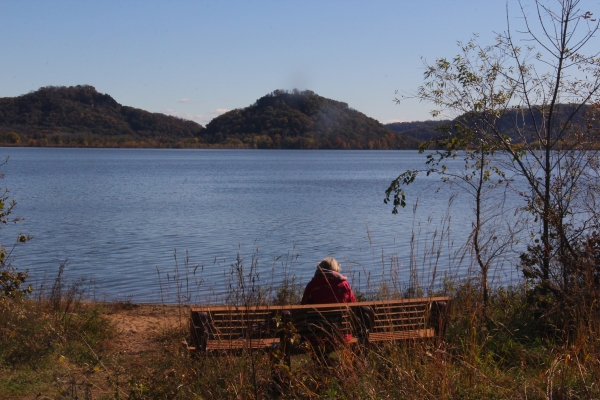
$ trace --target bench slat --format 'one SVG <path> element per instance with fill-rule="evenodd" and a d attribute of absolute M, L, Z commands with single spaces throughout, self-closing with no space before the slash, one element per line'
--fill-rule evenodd
<path fill-rule="evenodd" d="M 248 340 L 244 339 L 226 340 L 208 340 L 206 351 L 231 350 L 238 350 L 251 348 L 256 349 L 268 348 L 280 343 L 279 338 L 269 338 L 265 339 L 256 339 Z M 393 332 L 375 332 L 369 334 L 369 342 L 391 342 L 401 340 L 428 338 L 434 337 L 435 334 L 433 329 L 423 329 L 421 330 L 416 330 Z M 353 336 L 349 343 L 355 343 L 359 340 Z"/>
<path fill-rule="evenodd" d="M 425 308 L 417 310 L 408 310 L 404 308 L 392 309 L 391 309 L 374 308 L 374 310 L 375 314 L 386 315 L 395 315 L 399 314 L 413 316 L 418 315 L 422 316 L 427 313 L 427 308 Z"/>
<path fill-rule="evenodd" d="M 423 316 L 422 316 L 418 318 L 403 318 L 402 316 L 394 318 L 383 318 L 379 316 L 376 315 L 376 321 L 378 321 L 377 325 L 384 323 L 393 325 L 412 324 L 416 324 L 423 323 L 425 319 Z"/>
<path fill-rule="evenodd" d="M 260 339 L 247 340 L 243 339 L 229 340 L 208 340 L 206 351 L 232 350 L 239 350 L 251 348 L 258 349 L 268 348 L 280 343 L 279 338 L 269 338 L 267 339 Z M 435 334 L 433 329 L 426 329 L 422 330 L 417 330 L 394 332 L 385 332 L 381 333 L 375 332 L 369 334 L 369 342 L 393 342 L 399 340 L 404 340 L 428 338 L 432 338 Z M 352 337 L 349 343 L 358 343 L 357 337 Z M 191 346 L 189 351 L 195 351 L 195 347 Z"/>
<path fill-rule="evenodd" d="M 423 319 L 427 314 L 425 311 L 409 313 L 403 312 L 379 312 L 379 310 L 375 310 L 375 315 L 382 319 L 389 318 L 396 318 L 401 317 L 409 319 L 414 318 L 418 318 Z"/>
<path fill-rule="evenodd" d="M 239 323 L 246 323 L 250 322 L 251 323 L 266 322 L 270 321 L 272 317 L 261 317 L 245 318 L 241 318 L 230 316 L 232 317 L 222 318 L 218 318 L 212 317 L 211 320 L 217 322 L 222 323 L 226 322 Z"/>
<path fill-rule="evenodd" d="M 267 339 L 260 339 L 247 340 L 243 339 L 229 340 L 207 340 L 207 351 L 222 350 L 236 350 L 252 348 L 254 349 L 258 349 L 270 347 L 275 344 L 277 344 L 281 341 L 277 338 L 271 338 Z"/>
<path fill-rule="evenodd" d="M 407 331 L 423 329 L 424 329 L 425 326 L 422 322 L 421 324 L 403 325 L 377 325 L 370 331 L 373 332 L 384 332 Z"/>
<path fill-rule="evenodd" d="M 356 303 L 341 303 L 305 305 L 267 306 L 251 306 L 246 309 L 246 307 L 222 306 L 201 306 L 191 307 L 191 312 L 215 312 L 233 310 L 247 310 L 274 311 L 274 312 L 293 309 L 295 310 L 308 309 L 319 309 L 346 308 L 360 306 L 383 307 L 383 306 L 388 307 L 395 305 L 404 305 L 427 304 L 435 302 L 450 302 L 450 297 L 432 297 L 430 298 L 404 299 L 400 300 L 393 300 L 371 301 Z"/>
<path fill-rule="evenodd" d="M 398 340 L 411 339 L 430 338 L 435 336 L 435 332 L 434 329 L 423 329 L 421 330 L 416 330 L 393 332 L 385 332 L 381 333 L 377 332 L 373 332 L 369 334 L 369 342 L 387 341 L 391 341 L 390 342 Z"/>
<path fill-rule="evenodd" d="M 207 336 L 210 339 L 215 338 L 223 340 L 226 338 L 241 338 L 248 339 L 246 338 L 258 339 L 262 339 L 276 336 L 271 333 L 260 335 L 261 334 L 250 335 L 245 332 L 221 332 L 219 333 L 208 333 Z"/>

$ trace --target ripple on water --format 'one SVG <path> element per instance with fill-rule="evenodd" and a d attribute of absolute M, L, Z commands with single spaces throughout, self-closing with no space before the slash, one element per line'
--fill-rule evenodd
<path fill-rule="evenodd" d="M 181 280 L 187 276 L 185 293 L 197 301 L 224 291 L 228 288 L 231 265 L 239 252 L 248 268 L 253 257 L 258 258 L 257 269 L 264 284 L 281 282 L 283 268 L 306 284 L 319 260 L 327 256 L 339 258 L 355 285 L 366 285 L 365 275 L 386 279 L 385 271 L 397 258 L 403 282 L 407 281 L 411 236 L 415 222 L 410 208 L 392 216 L 390 207 L 383 204 L 384 191 L 397 173 L 423 165 L 424 157 L 409 151 L 252 151 L 4 148 L 11 160 L 4 170 L 7 186 L 18 203 L 16 215 L 27 218 L 23 223 L 5 228 L 5 237 L 23 231 L 35 237 L 31 242 L 16 247 L 14 264 L 21 269 L 29 269 L 33 281 L 38 283 L 55 275 L 60 261 L 68 259 L 67 276 L 92 278 L 95 295 L 111 298 L 132 295 L 137 302 L 175 301 L 177 284 L 174 280 L 176 250 Z M 420 237 L 433 230 L 446 210 L 448 191 L 436 192 L 431 178 L 424 178 L 413 186 L 410 196 L 422 198 L 415 221 L 422 223 Z M 469 206 L 452 210 L 452 237 L 458 248 L 466 238 L 470 227 Z M 454 267 L 447 258 L 440 262 L 440 271 Z M 190 262 L 185 270 L 186 251 Z M 426 223 L 431 214 L 433 223 Z"/>

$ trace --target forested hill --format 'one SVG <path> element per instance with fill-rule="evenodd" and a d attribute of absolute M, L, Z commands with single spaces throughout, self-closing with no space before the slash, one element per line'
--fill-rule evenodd
<path fill-rule="evenodd" d="M 212 120 L 205 128 L 191 121 L 121 105 L 108 95 L 97 92 L 94 87 L 85 85 L 67 87 L 48 86 L 21 96 L 0 98 L 0 145 L 37 146 L 122 147 L 246 148 L 287 149 L 416 149 L 421 142 L 440 135 L 436 128 L 442 125 L 453 126 L 451 120 L 402 122 L 384 125 L 349 107 L 346 103 L 325 98 L 310 91 L 291 91 L 277 90 L 259 99 L 250 106 L 228 112 Z M 522 139 L 513 128 L 515 123 L 524 131 L 528 141 L 536 141 L 536 136 L 533 127 L 541 122 L 541 114 L 523 114 L 518 110 L 509 110 L 498 122 L 498 128 L 517 142 Z M 556 120 L 564 120 L 574 109 L 574 105 L 564 104 L 557 107 Z M 586 105 L 572 121 L 572 125 L 586 123 L 583 116 L 588 109 Z"/>
<path fill-rule="evenodd" d="M 435 121 L 431 120 L 425 121 L 401 122 L 385 124 L 385 127 L 393 131 L 401 134 L 410 136 L 420 141 L 424 141 L 438 136 L 439 133 L 436 128 L 443 125 L 450 125 L 452 121 L 450 120 L 439 120 Z"/>
<path fill-rule="evenodd" d="M 60 87 L 48 86 L 22 96 L 0 98 L 0 142 L 9 144 L 43 146 L 136 147 L 185 147 L 198 143 L 197 136 L 204 127 L 194 122 L 158 113 L 153 113 L 119 104 L 111 96 L 97 92 L 94 87 L 87 85 L 79 85 L 70 87 Z"/>
<path fill-rule="evenodd" d="M 498 130 L 504 134 L 509 136 L 514 142 L 521 142 L 524 138 L 530 143 L 535 142 L 538 138 L 535 128 L 543 125 L 542 120 L 544 117 L 535 106 L 534 111 L 530 113 L 520 109 L 508 109 L 496 122 Z M 439 127 L 445 126 L 450 128 L 459 120 L 468 125 L 468 118 L 462 116 L 454 120 L 421 121 L 405 122 L 386 124 L 386 128 L 398 133 L 410 136 L 420 141 L 428 140 L 439 136 L 443 133 L 435 129 Z M 559 126 L 568 120 L 570 115 L 575 113 L 574 117 L 570 120 L 571 129 L 585 129 L 586 123 L 599 120 L 590 114 L 586 118 L 586 114 L 591 112 L 598 113 L 597 109 L 586 104 L 576 113 L 576 105 L 570 104 L 557 104 L 555 109 L 554 120 Z M 519 127 L 519 132 L 515 129 L 515 125 Z"/>
<path fill-rule="evenodd" d="M 310 91 L 289 91 L 277 90 L 261 98 L 248 107 L 230 111 L 212 120 L 201 133 L 201 139 L 208 144 L 213 144 L 229 147 L 304 149 L 413 149 L 418 147 L 418 141 L 413 138 L 393 132 L 377 121 L 351 108 L 345 103 L 325 98 Z"/>

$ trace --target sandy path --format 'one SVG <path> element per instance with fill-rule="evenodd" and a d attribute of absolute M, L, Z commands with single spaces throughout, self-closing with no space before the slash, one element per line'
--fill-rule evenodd
<path fill-rule="evenodd" d="M 109 307 L 105 314 L 110 321 L 115 324 L 119 333 L 115 339 L 116 350 L 123 354 L 137 355 L 142 352 L 148 352 L 156 349 L 156 338 L 164 333 L 183 326 L 187 331 L 187 326 L 189 314 L 189 308 L 169 305 L 139 304 L 126 304 L 124 305 Z"/>

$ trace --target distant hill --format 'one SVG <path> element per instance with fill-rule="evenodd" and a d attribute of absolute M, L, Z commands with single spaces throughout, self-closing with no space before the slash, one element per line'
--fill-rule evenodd
<path fill-rule="evenodd" d="M 420 141 L 424 141 L 438 136 L 440 134 L 436 130 L 437 127 L 450 124 L 452 120 L 439 120 L 435 121 L 431 120 L 425 121 L 399 122 L 386 124 L 385 127 L 388 129 L 398 133 L 410 136 Z"/>
<path fill-rule="evenodd" d="M 347 103 L 325 98 L 310 91 L 291 91 L 277 90 L 262 97 L 248 107 L 230 111 L 212 120 L 205 128 L 195 122 L 158 113 L 153 113 L 119 104 L 111 96 L 97 92 L 94 87 L 87 85 L 68 87 L 48 86 L 21 96 L 0 98 L 0 144 L 26 146 L 127 147 L 247 148 L 284 149 L 416 149 L 421 142 L 440 135 L 436 127 L 453 124 L 451 120 L 403 122 L 385 125 L 349 107 Z M 515 122 L 525 129 L 529 141 L 536 141 L 533 126 L 541 121 L 541 115 L 520 114 L 518 110 L 509 110 L 498 123 L 500 129 L 515 140 L 520 140 L 513 128 Z M 559 105 L 556 115 L 560 120 L 573 111 L 573 104 Z M 582 111 L 572 122 L 576 124 L 584 122 Z"/>
<path fill-rule="evenodd" d="M 311 91 L 291 91 L 277 90 L 261 98 L 248 107 L 230 111 L 212 120 L 200 134 L 201 140 L 208 144 L 231 147 L 303 149 L 413 149 L 418 147 L 419 141 L 407 136 L 393 132 L 377 121 L 351 108 L 345 103 L 322 97 Z"/>
<path fill-rule="evenodd" d="M 97 92 L 93 86 L 85 85 L 61 87 L 48 86 L 21 96 L 0 98 L 0 142 L 9 144 L 46 146 L 127 147 L 187 147 L 198 143 L 197 136 L 204 127 L 194 122 L 158 113 L 153 113 L 119 104 L 111 96 Z"/>
<path fill-rule="evenodd" d="M 519 142 L 523 139 L 515 129 L 515 125 L 519 126 L 521 132 L 529 143 L 535 142 L 538 139 L 535 130 L 535 126 L 542 126 L 542 116 L 540 112 L 534 111 L 533 115 L 521 109 L 509 109 L 497 122 L 497 126 L 498 130 L 512 138 L 514 142 Z M 425 141 L 436 137 L 443 134 L 435 129 L 442 126 L 452 127 L 454 120 L 441 120 L 435 121 L 429 120 L 425 121 L 404 122 L 385 124 L 386 128 L 398 133 L 410 136 L 420 141 Z M 570 104 L 558 104 L 556 109 L 555 120 L 558 124 L 564 123 L 567 119 L 575 110 L 576 105 Z M 594 109 L 591 109 L 589 105 L 584 105 L 571 121 L 572 126 L 587 124 L 584 116 L 587 111 L 598 112 Z M 456 119 L 463 119 L 462 115 Z"/>

